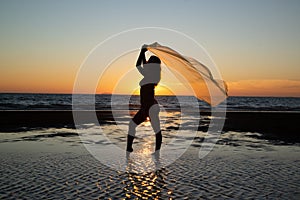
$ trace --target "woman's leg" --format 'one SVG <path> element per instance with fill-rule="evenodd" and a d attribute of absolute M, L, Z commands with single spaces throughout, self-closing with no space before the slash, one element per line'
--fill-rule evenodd
<path fill-rule="evenodd" d="M 132 152 L 133 150 L 132 146 L 136 131 L 136 127 L 146 119 L 145 112 L 142 108 L 141 110 L 139 110 L 133 118 L 133 119 L 130 120 L 129 125 L 128 133 L 127 138 L 127 150 L 128 152 Z"/>
<path fill-rule="evenodd" d="M 161 132 L 160 123 L 159 115 L 160 109 L 158 104 L 153 104 L 149 110 L 149 114 L 151 125 L 155 133 L 156 138 L 156 142 L 155 151 L 160 150 L 162 142 L 162 136 Z"/>

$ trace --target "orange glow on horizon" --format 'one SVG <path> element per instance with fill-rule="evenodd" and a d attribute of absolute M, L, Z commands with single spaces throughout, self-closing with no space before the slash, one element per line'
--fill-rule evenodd
<path fill-rule="evenodd" d="M 52 68 L 50 63 L 44 63 L 42 68 L 37 62 L 31 67 L 28 65 L 11 67 L 9 70 L 5 67 L 0 68 L 0 81 L 1 79 L 0 90 L 1 93 L 59 93 L 72 94 L 78 67 L 71 70 L 69 68 L 58 65 Z M 85 90 L 89 86 L 83 85 L 86 83 L 81 83 L 83 89 L 80 93 L 113 94 L 132 94 L 139 95 L 139 86 L 138 84 L 142 77 L 135 68 L 136 52 L 132 53 L 120 58 L 113 63 L 111 67 L 107 69 L 99 81 L 95 91 Z M 228 86 L 229 96 L 265 96 L 300 97 L 300 80 L 293 80 L 283 79 L 271 80 L 259 79 L 257 80 L 251 80 L 227 81 Z M 155 90 L 157 95 L 193 95 L 190 91 L 177 81 L 170 76 L 166 71 L 162 70 L 162 77 L 161 81 Z"/>
<path fill-rule="evenodd" d="M 235 81 L 227 82 L 229 91 L 229 96 L 267 96 L 290 97 L 300 97 L 300 81 L 284 80 L 243 80 L 239 81 Z M 67 80 L 47 81 L 38 84 L 38 80 L 31 79 L 31 82 L 27 81 L 22 82 L 22 81 L 17 82 L 17 81 L 11 83 L 2 81 L 0 88 L 0 93 L 60 93 L 71 94 L 73 90 L 73 81 L 71 78 Z M 97 94 L 127 94 L 139 95 L 139 88 L 134 81 L 132 83 L 128 83 L 128 85 L 122 85 L 122 89 L 117 92 L 112 92 L 113 88 L 107 87 L 107 90 L 103 91 L 96 91 Z M 169 87 L 173 89 L 170 90 L 167 84 L 159 84 L 155 89 L 155 93 L 157 96 L 162 95 L 193 95 L 187 91 L 182 90 L 176 90 L 176 87 Z M 131 91 L 130 88 L 135 88 Z"/>
<path fill-rule="evenodd" d="M 229 96 L 267 96 L 288 97 L 300 97 L 300 81 L 294 80 L 240 80 L 242 81 L 237 81 L 227 82 L 228 86 Z"/>

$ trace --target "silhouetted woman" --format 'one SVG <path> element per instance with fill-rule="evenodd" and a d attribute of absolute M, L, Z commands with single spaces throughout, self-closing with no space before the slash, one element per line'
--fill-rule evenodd
<path fill-rule="evenodd" d="M 161 65 L 160 67 L 161 62 L 159 58 L 155 56 L 151 56 L 147 62 L 144 54 L 147 50 L 145 44 L 142 48 L 137 61 L 136 66 L 139 71 L 144 77 L 140 82 L 140 98 L 141 108 L 132 119 L 129 124 L 129 127 L 127 141 L 127 152 L 133 152 L 132 146 L 136 131 L 136 127 L 143 122 L 149 117 L 150 119 L 151 125 L 155 133 L 156 139 L 155 151 L 160 150 L 162 141 L 162 136 L 160 128 L 159 112 L 160 110 L 158 103 L 155 98 L 155 88 L 159 82 L 161 77 Z"/>

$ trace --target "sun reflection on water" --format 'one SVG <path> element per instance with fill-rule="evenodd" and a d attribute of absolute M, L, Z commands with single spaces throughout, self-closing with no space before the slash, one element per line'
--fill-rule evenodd
<path fill-rule="evenodd" d="M 163 168 L 154 172 L 153 172 L 142 174 L 127 172 L 127 175 L 128 179 L 125 184 L 126 184 L 124 188 L 122 189 L 125 191 L 125 195 L 126 199 L 161 199 L 163 195 L 164 196 L 166 195 L 169 197 L 166 199 L 171 199 L 171 194 L 173 193 L 168 190 L 163 194 L 163 190 L 167 188 L 165 188 L 166 182 L 166 169 Z"/>
<path fill-rule="evenodd" d="M 150 118 L 148 116 L 146 119 L 142 124 L 142 126 L 146 126 L 147 127 L 151 126 Z"/>
<path fill-rule="evenodd" d="M 160 153 L 153 154 L 153 142 L 151 139 L 147 139 L 143 144 L 137 151 L 137 153 L 132 153 L 128 155 L 127 164 L 127 170 L 126 172 L 127 176 L 127 180 L 123 183 L 125 186 L 123 189 L 125 193 L 125 199 L 161 199 L 163 194 L 168 196 L 163 198 L 171 199 L 171 193 L 168 192 L 171 190 L 167 190 L 162 194 L 163 189 L 165 190 L 166 184 L 167 172 L 165 168 L 160 168 Z M 152 171 L 148 171 L 151 167 Z"/>

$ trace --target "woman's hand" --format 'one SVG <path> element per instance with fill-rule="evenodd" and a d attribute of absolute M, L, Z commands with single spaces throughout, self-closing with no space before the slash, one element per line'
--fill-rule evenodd
<path fill-rule="evenodd" d="M 145 53 L 147 50 L 147 46 L 149 45 L 144 44 L 141 49 L 141 52 Z"/>
<path fill-rule="evenodd" d="M 146 64 L 146 60 L 145 53 L 147 50 L 147 46 L 149 45 L 144 44 L 141 49 L 141 51 L 137 60 L 136 65 L 137 67 L 143 65 L 141 64 Z"/>

